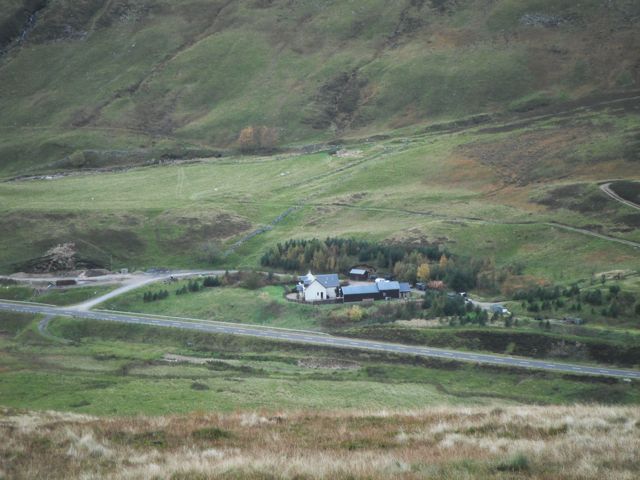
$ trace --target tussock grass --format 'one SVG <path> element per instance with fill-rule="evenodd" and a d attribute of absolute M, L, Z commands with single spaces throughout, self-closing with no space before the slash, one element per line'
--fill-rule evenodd
<path fill-rule="evenodd" d="M 340 478 L 493 478 L 616 479 L 635 478 L 640 465 L 637 453 L 640 442 L 640 409 L 577 405 L 565 407 L 454 408 L 440 407 L 427 410 L 301 412 L 284 414 L 276 412 L 198 413 L 179 416 L 142 417 L 96 417 L 49 412 L 39 413 L 4 410 L 0 415 L 0 433 L 5 440 L 0 446 L 0 470 L 9 478 L 78 478 Z M 162 444 L 138 440 L 162 436 Z"/>

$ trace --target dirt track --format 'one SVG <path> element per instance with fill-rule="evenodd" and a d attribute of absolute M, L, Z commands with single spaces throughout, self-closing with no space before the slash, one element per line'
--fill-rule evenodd
<path fill-rule="evenodd" d="M 617 194 L 610 188 L 612 182 L 608 182 L 599 186 L 602 191 L 613 199 L 626 205 L 637 210 L 640 210 L 640 205 L 632 202 L 621 197 Z"/>

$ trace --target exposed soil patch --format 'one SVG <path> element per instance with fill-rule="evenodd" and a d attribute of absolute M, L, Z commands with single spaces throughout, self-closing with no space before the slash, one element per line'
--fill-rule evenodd
<path fill-rule="evenodd" d="M 585 128 L 567 127 L 559 127 L 551 131 L 541 130 L 530 132 L 526 132 L 493 142 L 475 142 L 458 148 L 458 153 L 493 169 L 504 183 L 522 186 L 552 176 L 564 175 L 575 166 L 566 164 L 567 148 L 581 138 L 587 138 L 594 133 Z"/>
<path fill-rule="evenodd" d="M 558 187 L 547 191 L 544 197 L 534 200 L 537 203 L 548 206 L 553 209 L 558 209 L 563 208 L 584 213 L 601 213 L 606 210 L 611 205 L 609 199 L 599 191 L 586 184 L 571 184 Z"/>
<path fill-rule="evenodd" d="M 43 256 L 31 259 L 21 265 L 20 269 L 26 272 L 44 273 L 55 272 L 65 272 L 72 271 L 78 268 L 100 268 L 103 264 L 98 260 L 81 256 L 76 244 L 71 242 L 56 245 L 48 249 Z"/>
<path fill-rule="evenodd" d="M 360 365 L 357 363 L 352 361 L 324 358 L 309 358 L 298 360 L 297 365 L 300 367 L 314 369 L 324 369 L 347 370 L 352 370 L 359 369 Z"/>
<path fill-rule="evenodd" d="M 164 361 L 175 363 L 187 363 L 199 365 L 204 365 L 211 361 L 211 359 L 173 354 L 166 353 L 162 357 Z"/>
<path fill-rule="evenodd" d="M 172 247 L 185 247 L 212 240 L 226 239 L 251 229 L 251 223 L 244 218 L 227 213 L 212 213 L 206 212 L 189 214 L 185 212 L 168 212 L 156 218 L 156 232 L 158 240 L 165 245 Z"/>
<path fill-rule="evenodd" d="M 324 129 L 332 127 L 340 131 L 352 125 L 359 105 L 362 92 L 367 83 L 366 79 L 360 78 L 356 69 L 351 72 L 343 72 L 330 80 L 320 87 L 314 99 L 313 113 L 305 121 L 315 129 Z"/>

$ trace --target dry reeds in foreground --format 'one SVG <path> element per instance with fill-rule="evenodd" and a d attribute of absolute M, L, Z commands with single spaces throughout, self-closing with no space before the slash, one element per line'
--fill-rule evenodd
<path fill-rule="evenodd" d="M 273 414 L 256 413 L 218 414 L 197 413 L 183 416 L 102 418 L 70 414 L 3 411 L 0 420 L 0 478 L 167 479 L 246 478 L 323 478 L 435 478 L 630 479 L 640 477 L 640 409 L 635 407 L 559 406 L 554 407 L 456 408 L 435 408 L 426 410 L 389 412 L 382 411 L 317 413 L 305 412 Z"/>

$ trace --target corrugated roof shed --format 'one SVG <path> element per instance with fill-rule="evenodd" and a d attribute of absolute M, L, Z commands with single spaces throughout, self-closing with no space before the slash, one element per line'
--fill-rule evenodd
<path fill-rule="evenodd" d="M 376 284 L 368 284 L 366 285 L 362 285 L 346 286 L 342 288 L 343 294 L 345 296 L 353 295 L 372 294 L 377 294 L 379 290 Z"/>
<path fill-rule="evenodd" d="M 356 268 L 352 268 L 349 273 L 349 274 L 354 275 L 365 275 L 367 272 L 367 270 L 363 269 Z"/>
<path fill-rule="evenodd" d="M 411 287 L 409 283 L 400 283 L 399 285 L 401 294 L 402 293 L 410 293 L 411 291 Z"/>
<path fill-rule="evenodd" d="M 376 283 L 377 286 L 380 291 L 399 290 L 400 288 L 400 284 L 396 281 L 380 281 Z"/>

